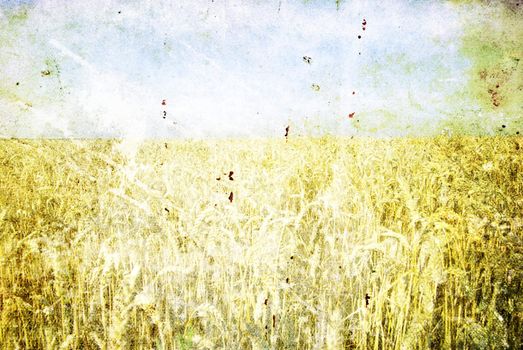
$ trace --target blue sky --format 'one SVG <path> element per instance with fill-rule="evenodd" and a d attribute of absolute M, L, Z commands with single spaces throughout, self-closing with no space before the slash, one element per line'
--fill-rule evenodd
<path fill-rule="evenodd" d="M 14 11 L 12 1 L 1 1 L 0 29 L 6 44 L 0 50 L 0 73 L 7 77 L 0 84 L 0 102 L 3 112 L 0 122 L 0 135 L 6 137 L 97 137 L 101 136 L 170 137 L 277 136 L 289 123 L 298 134 L 313 130 L 346 135 L 371 135 L 380 136 L 437 133 L 437 122 L 455 111 L 455 96 L 467 83 L 467 70 L 470 64 L 460 53 L 460 35 L 463 23 L 454 5 L 434 1 L 412 2 L 398 0 L 385 2 L 347 1 L 337 10 L 334 1 L 245 1 L 90 1 L 33 1 L 26 9 L 27 17 L 15 23 L 9 19 Z M 311 65 L 304 62 L 302 56 L 312 57 Z M 320 87 L 319 92 L 312 89 L 313 83 Z M 51 75 L 41 75 L 43 70 L 49 70 Z M 368 23 L 362 31 L 362 19 Z M 167 106 L 160 105 L 165 98 Z"/>

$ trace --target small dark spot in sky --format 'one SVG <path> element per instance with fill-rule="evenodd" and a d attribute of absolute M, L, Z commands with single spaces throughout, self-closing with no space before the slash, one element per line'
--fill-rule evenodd
<path fill-rule="evenodd" d="M 506 128 L 506 125 L 502 125 L 502 128 Z"/>
<path fill-rule="evenodd" d="M 166 111 L 163 111 L 163 119 L 166 119 L 167 113 Z"/>
<path fill-rule="evenodd" d="M 233 198 L 234 196 L 232 191 L 231 190 L 229 197 L 228 198 L 231 203 L 233 202 Z"/>
<path fill-rule="evenodd" d="M 361 39 L 361 35 L 358 35 L 358 39 Z"/>
<path fill-rule="evenodd" d="M 351 112 L 353 113 L 349 113 L 348 118 L 353 118 L 355 114 L 355 112 Z"/>
<path fill-rule="evenodd" d="M 163 99 L 161 105 L 165 106 L 166 104 L 166 99 Z"/>
<path fill-rule="evenodd" d="M 353 90 L 352 95 L 355 95 L 355 91 L 354 92 Z"/>
<path fill-rule="evenodd" d="M 118 11 L 118 14 L 121 14 L 121 11 Z"/>
<path fill-rule="evenodd" d="M 361 52 L 359 52 L 358 55 L 361 55 Z"/>
<path fill-rule="evenodd" d="M 16 82 L 16 86 L 19 86 L 20 83 L 18 82 Z"/>
<path fill-rule="evenodd" d="M 302 58 L 305 63 L 310 64 L 311 64 L 312 60 L 312 58 L 308 56 L 303 56 L 303 58 Z"/>
<path fill-rule="evenodd" d="M 288 138 L 289 134 L 290 125 L 289 127 L 288 125 L 285 129 L 286 133 L 285 131 L 285 138 Z"/>

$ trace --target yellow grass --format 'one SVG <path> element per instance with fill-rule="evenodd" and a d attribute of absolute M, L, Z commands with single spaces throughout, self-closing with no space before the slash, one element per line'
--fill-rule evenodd
<path fill-rule="evenodd" d="M 0 140 L 0 343 L 4 349 L 337 349 L 518 348 L 522 346 L 523 312 L 523 138 L 506 138 L 343 139 L 325 137 L 282 140 L 160 141 L 141 144 L 133 158 L 133 148 L 115 141 Z"/>

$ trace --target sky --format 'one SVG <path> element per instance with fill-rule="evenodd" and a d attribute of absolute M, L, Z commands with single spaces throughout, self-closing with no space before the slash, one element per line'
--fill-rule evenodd
<path fill-rule="evenodd" d="M 521 117 L 506 114 L 503 110 L 485 112 L 468 91 L 474 62 L 462 51 L 462 39 L 472 14 L 483 11 L 479 5 L 462 6 L 453 2 L 433 1 L 343 1 L 338 7 L 335 1 L 132 1 L 94 0 L 90 1 L 0 0 L 0 137 L 62 137 L 69 138 L 115 137 L 148 138 L 281 137 L 289 124 L 293 134 L 323 134 L 376 136 L 435 135 L 444 131 L 445 122 L 467 111 L 492 119 L 509 120 Z"/>

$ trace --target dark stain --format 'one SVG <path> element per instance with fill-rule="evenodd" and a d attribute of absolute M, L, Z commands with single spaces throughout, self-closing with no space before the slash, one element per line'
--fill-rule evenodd
<path fill-rule="evenodd" d="M 276 324 L 276 316 L 274 315 L 272 316 L 273 324 L 273 328 L 275 328 Z"/>
<path fill-rule="evenodd" d="M 290 259 L 293 260 L 294 258 L 294 256 L 291 256 Z"/>
<path fill-rule="evenodd" d="M 167 149 L 168 148 L 168 144 L 166 143 L 164 143 L 165 148 Z"/>
<path fill-rule="evenodd" d="M 44 76 L 49 76 L 51 73 L 51 71 L 47 69 L 42 71 L 41 70 L 41 75 Z"/>
<path fill-rule="evenodd" d="M 171 213 L 170 212 L 168 208 L 164 208 L 164 209 L 167 213 Z"/>
<path fill-rule="evenodd" d="M 166 99 L 163 99 L 161 105 L 165 106 L 166 104 Z"/>
<path fill-rule="evenodd" d="M 320 86 L 316 84 L 312 84 L 311 87 L 314 91 L 320 91 Z"/>
<path fill-rule="evenodd" d="M 502 125 L 502 128 L 506 128 L 506 125 Z"/>
<path fill-rule="evenodd" d="M 16 82 L 16 86 L 19 86 L 20 83 L 18 82 Z"/>
<path fill-rule="evenodd" d="M 366 307 L 370 306 L 369 305 L 369 301 L 371 297 L 366 293 L 365 298 L 366 303 Z"/>
<path fill-rule="evenodd" d="M 166 119 L 167 113 L 166 111 L 163 111 L 163 119 Z"/>
<path fill-rule="evenodd" d="M 359 52 L 358 55 L 361 55 L 361 52 Z"/>
<path fill-rule="evenodd" d="M 361 39 L 361 35 L 358 35 L 358 39 Z"/>
<path fill-rule="evenodd" d="M 232 171 L 230 171 L 228 175 L 229 180 L 232 181 L 234 180 L 232 176 L 233 176 L 234 172 Z"/>
<path fill-rule="evenodd" d="M 353 90 L 352 95 L 355 95 L 355 91 L 354 92 Z"/>
<path fill-rule="evenodd" d="M 492 89 L 489 89 L 487 90 L 491 97 L 492 104 L 497 107 L 500 105 L 500 98 L 498 92 Z M 499 86 L 498 84 L 496 87 Z"/>
<path fill-rule="evenodd" d="M 308 56 L 303 56 L 303 58 L 302 58 L 304 62 L 310 65 L 312 61 L 312 58 Z"/>
<path fill-rule="evenodd" d="M 121 11 L 118 11 L 118 14 L 121 14 Z"/>
<path fill-rule="evenodd" d="M 518 150 L 520 149 L 520 147 L 519 143 L 516 143 L 515 145 L 515 149 Z"/>
<path fill-rule="evenodd" d="M 233 196 L 234 198 L 233 192 L 230 192 L 230 194 L 228 198 L 231 203 L 233 202 Z"/>
<path fill-rule="evenodd" d="M 348 118 L 353 118 L 355 114 L 355 112 L 351 112 L 353 113 L 349 113 Z"/>
<path fill-rule="evenodd" d="M 264 301 L 264 305 L 268 305 L 268 300 L 267 297 Z"/>
<path fill-rule="evenodd" d="M 219 181 L 221 180 L 221 177 L 217 177 L 216 180 Z"/>
<path fill-rule="evenodd" d="M 289 284 L 289 278 L 287 276 L 286 281 L 286 283 Z"/>
<path fill-rule="evenodd" d="M 285 129 L 285 138 L 288 139 L 290 126 L 287 126 Z"/>

